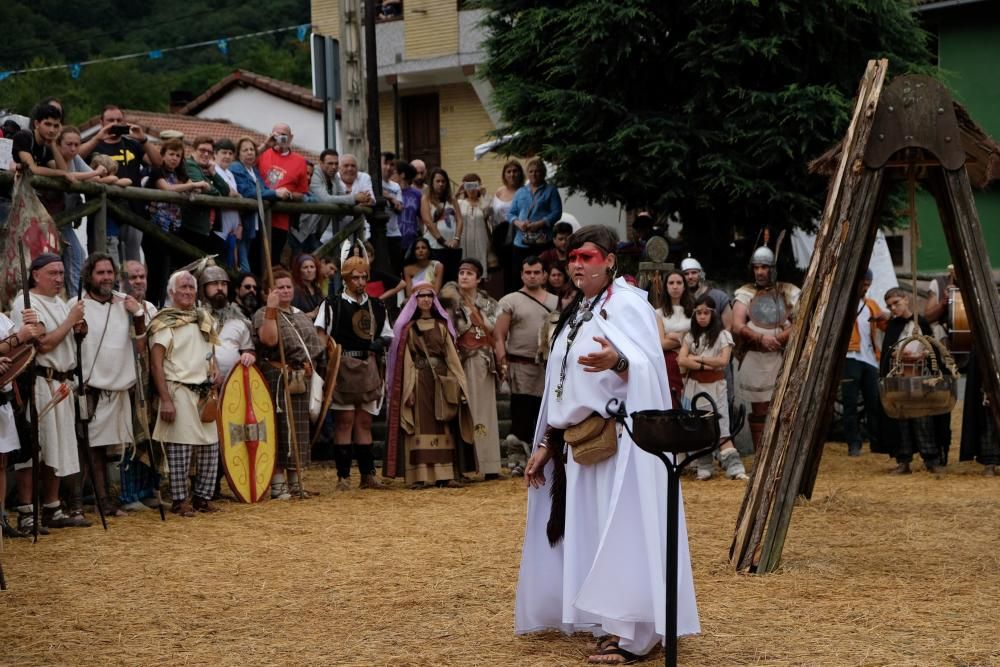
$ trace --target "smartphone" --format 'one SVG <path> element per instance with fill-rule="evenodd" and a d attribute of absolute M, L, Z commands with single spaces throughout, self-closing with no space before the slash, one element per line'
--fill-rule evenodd
<path fill-rule="evenodd" d="M 480 186 L 479 182 L 470 182 L 468 181 L 463 183 L 463 189 L 469 192 L 479 190 Z"/>
<path fill-rule="evenodd" d="M 111 126 L 109 130 L 109 134 L 116 136 L 121 136 L 129 134 L 130 130 L 130 126 L 127 124 L 116 124 Z"/>

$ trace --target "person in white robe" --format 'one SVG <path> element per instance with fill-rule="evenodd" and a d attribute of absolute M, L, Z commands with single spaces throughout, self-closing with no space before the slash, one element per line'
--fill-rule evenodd
<path fill-rule="evenodd" d="M 655 313 L 642 293 L 621 280 L 612 283 L 616 234 L 606 227 L 592 226 L 577 231 L 569 241 L 571 278 L 583 294 L 567 311 L 552 346 L 533 451 L 525 473 L 529 488 L 527 521 L 516 601 L 515 630 L 519 634 L 555 628 L 567 634 L 584 631 L 600 638 L 588 661 L 595 664 L 618 664 L 646 654 L 664 640 L 667 485 L 666 467 L 656 457 L 639 449 L 624 430 L 618 435 L 616 452 L 605 460 L 587 466 L 576 461 L 572 452 L 566 453 L 564 522 L 561 541 L 550 528 L 558 525 L 559 502 L 552 499 L 553 476 L 561 471 L 552 459 L 561 453 L 561 432 L 595 414 L 605 417 L 610 398 L 624 402 L 629 412 L 670 407 Z M 679 509 L 678 636 L 700 632 L 688 547 L 683 507 Z"/>
<path fill-rule="evenodd" d="M 29 271 L 30 308 L 44 327 L 44 332 L 39 338 L 35 362 L 34 401 L 40 411 L 51 402 L 64 383 L 71 392 L 75 390 L 74 372 L 76 367 L 73 328 L 84 319 L 84 304 L 70 306 L 59 296 L 64 286 L 65 272 L 60 256 L 46 253 L 38 256 L 31 264 Z M 39 533 L 47 533 L 46 528 L 74 525 L 60 506 L 59 493 L 60 478 L 76 474 L 80 469 L 75 428 L 75 400 L 68 398 L 59 402 L 38 421 L 38 431 L 42 512 L 42 523 Z M 15 465 L 18 501 L 19 529 L 26 532 L 33 528 L 33 502 L 34 492 L 30 459 Z M 23 293 L 18 293 L 12 303 L 11 319 L 17 329 L 29 321 Z"/>
<path fill-rule="evenodd" d="M 127 514 L 109 495 L 106 477 L 109 453 L 121 455 L 134 444 L 132 403 L 130 391 L 137 381 L 131 332 L 134 320 L 141 333 L 146 326 L 142 306 L 133 296 L 113 292 L 117 271 L 111 256 L 103 253 L 92 253 L 85 262 L 81 271 L 87 333 L 81 344 L 82 375 L 88 400 L 87 424 L 95 491 L 105 515 L 119 517 Z M 71 306 L 77 299 L 70 299 Z"/>

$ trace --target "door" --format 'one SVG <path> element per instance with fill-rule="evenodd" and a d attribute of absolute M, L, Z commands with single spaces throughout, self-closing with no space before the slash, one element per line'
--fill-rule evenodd
<path fill-rule="evenodd" d="M 441 164 L 440 126 L 439 119 L 439 102 L 438 93 L 403 97 L 401 101 L 403 122 L 403 151 L 406 160 L 411 161 L 415 159 L 423 160 L 429 170 Z"/>

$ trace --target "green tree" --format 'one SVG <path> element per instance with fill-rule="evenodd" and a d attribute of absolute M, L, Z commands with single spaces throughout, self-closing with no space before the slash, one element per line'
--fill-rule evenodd
<path fill-rule="evenodd" d="M 753 239 L 765 223 L 776 228 L 807 227 L 820 215 L 827 182 L 806 172 L 806 164 L 840 138 L 849 120 L 852 99 L 868 58 L 889 57 L 893 73 L 929 67 L 928 39 L 904 0 L 555 0 L 483 0 L 478 4 L 488 10 L 485 77 L 494 85 L 494 101 L 506 122 L 495 134 L 517 136 L 503 148 L 511 154 L 538 154 L 558 166 L 557 181 L 597 202 L 652 208 L 662 214 L 677 213 L 685 224 L 685 240 L 700 257 L 721 263 L 734 232 Z"/>

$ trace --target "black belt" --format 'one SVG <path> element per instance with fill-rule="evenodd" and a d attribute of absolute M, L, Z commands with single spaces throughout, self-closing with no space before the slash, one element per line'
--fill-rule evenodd
<path fill-rule="evenodd" d="M 365 359 L 371 354 L 369 351 L 351 351 L 343 350 L 340 355 L 354 358 Z"/>
<path fill-rule="evenodd" d="M 74 371 L 58 371 L 52 368 L 36 365 L 34 370 L 36 377 L 39 377 L 60 382 L 64 382 L 71 379 L 74 375 Z"/>

